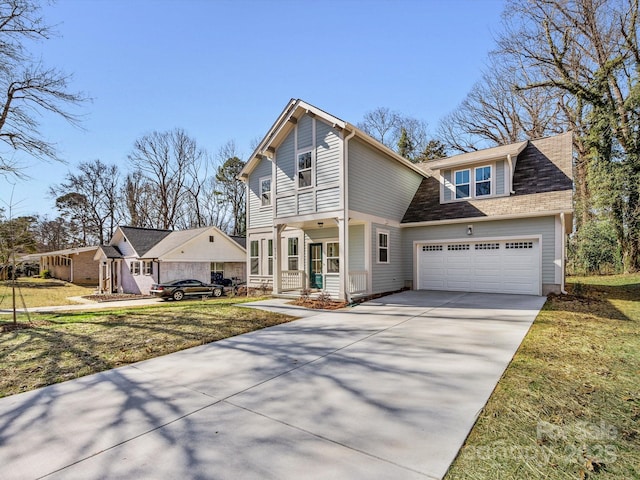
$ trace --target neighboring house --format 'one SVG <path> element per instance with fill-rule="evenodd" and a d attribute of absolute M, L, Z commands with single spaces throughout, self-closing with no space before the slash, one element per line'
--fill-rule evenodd
<path fill-rule="evenodd" d="M 239 177 L 247 183 L 247 269 L 249 286 L 269 286 L 277 294 L 298 294 L 301 289 L 325 291 L 338 300 L 408 288 L 418 289 L 543 294 L 564 290 L 565 242 L 572 225 L 572 135 L 568 134 L 480 151 L 416 165 L 411 163 L 354 126 L 300 100 L 291 100 L 249 159 Z"/>
<path fill-rule="evenodd" d="M 39 264 L 40 272 L 48 271 L 51 277 L 62 280 L 81 285 L 94 286 L 98 284 L 99 263 L 93 258 L 98 249 L 97 245 L 96 246 L 80 247 L 41 253 L 27 255 L 22 257 L 21 261 L 38 262 Z"/>
<path fill-rule="evenodd" d="M 237 278 L 242 282 L 245 278 L 246 251 L 240 238 L 236 241 L 215 227 L 207 227 L 177 231 L 122 226 L 117 229 L 108 245 L 101 246 L 94 257 L 100 263 L 99 276 L 99 288 L 101 292 L 148 293 L 152 284 L 181 279 L 197 279 L 208 283 L 216 276 L 227 278 Z"/>

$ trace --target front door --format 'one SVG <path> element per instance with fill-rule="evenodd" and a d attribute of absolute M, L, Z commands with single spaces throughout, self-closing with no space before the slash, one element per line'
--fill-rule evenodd
<path fill-rule="evenodd" d="M 309 259 L 310 257 L 310 288 L 317 289 L 323 289 L 323 248 L 321 243 L 315 243 L 309 245 L 310 251 Z"/>

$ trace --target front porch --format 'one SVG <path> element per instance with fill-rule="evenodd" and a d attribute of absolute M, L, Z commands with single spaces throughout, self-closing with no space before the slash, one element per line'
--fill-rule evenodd
<path fill-rule="evenodd" d="M 291 270 L 280 271 L 280 277 L 279 282 L 275 282 L 280 285 L 279 292 L 274 291 L 274 296 L 285 298 L 297 298 L 307 293 L 311 298 L 315 298 L 323 294 L 328 294 L 333 296 L 331 290 L 319 288 L 312 286 L 309 280 L 309 276 L 305 271 L 299 270 L 289 271 Z M 347 292 L 350 299 L 357 298 L 368 294 L 368 271 L 354 271 L 348 273 L 348 287 Z"/>

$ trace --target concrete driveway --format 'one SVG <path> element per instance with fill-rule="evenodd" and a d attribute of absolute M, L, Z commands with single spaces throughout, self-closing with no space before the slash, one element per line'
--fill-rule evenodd
<path fill-rule="evenodd" d="M 289 323 L 26 393 L 0 399 L 0 478 L 7 479 L 49 478 L 70 479 L 188 478 L 193 479 L 407 479 L 442 478 L 544 301 L 543 297 L 410 291 L 386 297 L 341 312 L 323 312 Z"/>

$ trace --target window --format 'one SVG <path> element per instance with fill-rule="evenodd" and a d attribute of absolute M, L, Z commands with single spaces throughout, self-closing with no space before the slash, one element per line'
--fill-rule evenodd
<path fill-rule="evenodd" d="M 261 206 L 271 206 L 271 177 L 264 177 L 260 179 L 260 188 Z"/>
<path fill-rule="evenodd" d="M 533 247 L 533 242 L 508 242 L 504 245 L 506 249 L 532 249 Z"/>
<path fill-rule="evenodd" d="M 339 242 L 327 242 L 327 251 L 326 255 L 327 263 L 327 273 L 339 273 Z"/>
<path fill-rule="evenodd" d="M 482 167 L 475 168 L 475 196 L 477 197 L 491 195 L 491 166 L 484 166 Z"/>
<path fill-rule="evenodd" d="M 268 238 L 267 242 L 267 246 L 268 268 L 268 275 L 273 275 L 273 240 Z"/>
<path fill-rule="evenodd" d="M 455 199 L 469 198 L 470 196 L 470 170 L 465 170 L 455 171 Z"/>
<path fill-rule="evenodd" d="M 303 188 L 308 187 L 312 185 L 312 155 L 311 151 L 307 151 L 309 152 L 302 153 L 298 155 L 298 161 L 297 165 L 298 175 L 298 187 Z"/>
<path fill-rule="evenodd" d="M 251 274 L 255 275 L 259 274 L 259 243 L 256 239 L 250 242 L 250 268 Z"/>
<path fill-rule="evenodd" d="M 426 245 L 422 246 L 422 252 L 435 251 L 441 251 L 443 250 L 443 246 L 441 245 Z"/>
<path fill-rule="evenodd" d="M 213 235 L 210 235 L 209 237 L 209 241 L 210 243 L 214 243 L 214 239 L 215 240 Z"/>
<path fill-rule="evenodd" d="M 298 238 L 288 238 L 288 271 L 294 271 L 298 270 Z"/>
<path fill-rule="evenodd" d="M 377 231 L 378 243 L 378 263 L 389 263 L 389 233 L 385 231 Z"/>
<path fill-rule="evenodd" d="M 130 271 L 132 275 L 139 275 L 140 273 L 140 262 L 138 261 L 132 261 L 130 265 Z"/>
<path fill-rule="evenodd" d="M 223 282 L 224 276 L 224 263 L 220 262 L 210 262 L 210 268 L 211 272 L 210 273 L 211 283 L 215 283 L 219 284 Z"/>
<path fill-rule="evenodd" d="M 476 244 L 475 246 L 475 250 L 496 250 L 500 248 L 500 244 L 498 243 L 484 243 L 480 244 Z"/>
<path fill-rule="evenodd" d="M 143 274 L 146 275 L 152 275 L 153 271 L 153 262 L 151 261 L 144 261 L 142 262 L 143 266 Z"/>
<path fill-rule="evenodd" d="M 450 251 L 469 250 L 470 245 L 468 244 L 451 244 L 447 246 L 447 250 Z"/>

